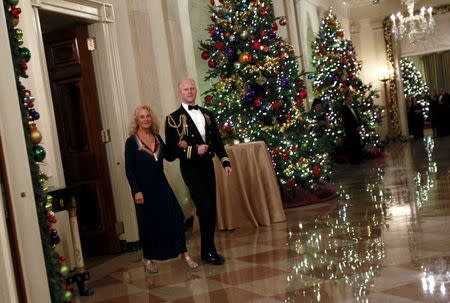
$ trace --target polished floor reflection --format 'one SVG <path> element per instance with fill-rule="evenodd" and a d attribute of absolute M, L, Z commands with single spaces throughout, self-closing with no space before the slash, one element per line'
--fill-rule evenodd
<path fill-rule="evenodd" d="M 201 265 L 198 269 L 191 271 L 179 260 L 159 263 L 159 274 L 146 275 L 140 261 L 140 253 L 133 253 L 89 260 L 92 279 L 89 285 L 96 293 L 91 297 L 76 300 L 80 302 L 107 302 L 111 303 L 130 302 L 261 302 L 402 302 L 450 302 L 450 138 L 438 139 L 427 138 L 421 141 L 393 145 L 386 152 L 384 157 L 370 161 L 360 166 L 348 165 L 339 166 L 333 177 L 340 190 L 340 196 L 337 200 L 305 207 L 287 210 L 287 222 L 257 229 L 243 229 L 232 232 L 217 232 L 217 245 L 228 260 L 224 266 Z M 198 236 L 194 235 L 189 241 L 189 248 L 194 257 L 198 259 Z"/>

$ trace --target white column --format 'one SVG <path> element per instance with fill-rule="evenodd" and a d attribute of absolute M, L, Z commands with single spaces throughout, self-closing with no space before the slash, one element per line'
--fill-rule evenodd
<path fill-rule="evenodd" d="M 2 3 L 0 3 L 0 40 L 4 44 L 0 49 L 0 62 L 2 62 L 2 80 L 0 84 L 0 133 L 2 140 L 4 157 L 6 169 L 4 173 L 8 179 L 13 208 L 12 215 L 14 219 L 20 255 L 20 259 L 25 285 L 25 292 L 30 303 L 47 303 L 51 302 L 43 252 L 37 217 L 30 172 L 22 124 L 18 97 L 16 90 L 16 85 L 6 27 L 6 22 Z M 33 15 L 28 1 L 22 1 L 21 5 L 23 12 L 20 18 L 25 37 L 35 34 L 31 30 L 24 25 L 32 23 Z M 11 287 L 11 268 L 6 272 L 0 272 L 1 277 L 7 278 Z M 14 300 L 14 295 L 9 288 L 8 295 Z M 6 243 L 3 238 L 0 231 L 1 243 Z M 7 300 L 1 302 L 12 302 Z M 1 218 L 0 222 L 4 222 Z"/>
<path fill-rule="evenodd" d="M 47 154 L 45 161 L 40 165 L 43 172 L 49 177 L 48 182 L 49 187 L 61 188 L 65 186 L 65 182 L 57 132 L 51 92 L 48 79 L 48 74 L 45 53 L 40 25 L 38 8 L 32 7 L 30 1 L 21 1 L 20 6 L 22 10 L 19 27 L 23 29 L 24 33 L 24 46 L 30 49 L 31 53 L 31 58 L 28 71 L 29 78 L 23 81 L 25 86 L 29 88 L 36 99 L 35 106 L 36 110 L 40 113 L 41 117 L 36 123 L 43 137 L 41 144 L 46 150 Z"/>

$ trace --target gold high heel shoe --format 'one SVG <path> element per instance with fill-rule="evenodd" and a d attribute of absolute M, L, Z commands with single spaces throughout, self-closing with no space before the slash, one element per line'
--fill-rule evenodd
<path fill-rule="evenodd" d="M 157 273 L 158 271 L 158 269 L 156 263 L 151 260 L 143 259 L 143 262 L 145 270 L 148 273 Z"/>
<path fill-rule="evenodd" d="M 197 268 L 200 265 L 194 261 L 190 256 L 184 257 L 186 256 L 183 256 L 181 257 L 184 262 L 185 262 L 188 267 L 188 268 L 192 270 Z"/>

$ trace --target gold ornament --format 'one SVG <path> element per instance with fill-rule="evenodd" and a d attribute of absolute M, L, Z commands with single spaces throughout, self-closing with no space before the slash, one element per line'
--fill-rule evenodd
<path fill-rule="evenodd" d="M 260 75 L 256 80 L 256 83 L 259 85 L 263 85 L 265 84 L 267 80 L 264 76 Z"/>
<path fill-rule="evenodd" d="M 248 64 L 252 59 L 252 55 L 250 53 L 246 52 L 242 52 L 239 56 L 239 62 L 243 64 Z"/>
<path fill-rule="evenodd" d="M 247 39 L 249 36 L 249 35 L 248 31 L 244 30 L 240 33 L 240 37 L 243 39 Z"/>
<path fill-rule="evenodd" d="M 30 127 L 30 134 L 32 142 L 35 145 L 39 144 L 42 140 L 42 135 L 38 129 L 37 128 L 35 124 L 31 124 Z"/>

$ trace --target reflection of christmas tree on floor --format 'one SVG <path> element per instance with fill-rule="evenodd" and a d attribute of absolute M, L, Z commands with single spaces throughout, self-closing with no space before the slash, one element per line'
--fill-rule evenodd
<path fill-rule="evenodd" d="M 35 100 L 30 91 L 21 84 L 20 77 L 27 78 L 28 63 L 31 58 L 31 54 L 28 48 L 22 46 L 24 33 L 18 26 L 21 10 L 17 5 L 19 0 L 3 0 L 11 50 L 15 73 L 16 82 L 26 142 L 35 200 L 46 267 L 47 272 L 42 274 L 48 279 L 50 292 L 53 303 L 63 302 L 67 302 L 71 301 L 73 296 L 71 287 L 64 281 L 64 276 L 69 275 L 69 269 L 65 262 L 65 258 L 58 255 L 54 248 L 60 241 L 59 235 L 53 225 L 56 221 L 55 215 L 52 210 L 52 197 L 47 194 L 47 177 L 40 170 L 38 163 L 44 161 L 46 154 L 45 149 L 39 144 L 42 140 L 42 136 L 37 127 L 35 120 L 37 120 L 41 117 L 35 108 Z M 36 298 L 32 298 L 38 301 L 40 301 Z"/>
<path fill-rule="evenodd" d="M 359 73 L 361 69 L 361 64 L 357 61 L 355 51 L 353 46 L 351 40 L 345 38 L 344 33 L 340 25 L 331 9 L 321 22 L 320 30 L 316 35 L 316 40 L 312 43 L 313 54 L 312 52 L 313 61 L 312 62 L 316 69 L 314 77 L 314 89 L 316 97 L 320 98 L 324 104 L 327 118 L 329 125 L 327 132 L 328 137 L 333 144 L 338 147 L 342 144 L 342 140 L 344 133 L 342 126 L 341 113 L 342 109 L 345 105 L 345 99 L 347 95 L 351 95 L 355 101 L 355 105 L 360 122 L 360 133 L 363 146 L 368 150 L 377 152 L 380 145 L 379 137 L 376 131 L 377 126 L 381 123 L 381 107 L 373 105 L 373 100 L 377 93 L 368 85 L 363 84 L 359 77 Z"/>
<path fill-rule="evenodd" d="M 356 194 L 367 195 L 370 202 L 365 210 L 365 220 L 361 221 L 361 205 L 356 206 L 352 203 L 361 203 L 360 199 L 353 198 L 341 188 L 337 209 L 330 209 L 326 216 L 317 218 L 312 222 L 289 228 L 289 247 L 297 252 L 297 257 L 292 260 L 291 268 L 287 278 L 288 284 L 296 285 L 300 283 L 306 283 L 307 291 L 303 289 L 293 293 L 291 297 L 286 298 L 284 302 L 303 302 L 302 299 L 308 298 L 309 302 L 322 302 L 324 295 L 333 296 L 333 293 L 324 294 L 327 290 L 323 289 L 324 285 L 323 280 L 335 280 L 350 287 L 355 298 L 360 302 L 368 302 L 370 291 L 374 284 L 374 277 L 377 270 L 381 265 L 384 255 L 384 245 L 381 239 L 382 230 L 386 227 L 387 211 L 390 201 L 390 196 L 384 192 L 383 176 L 384 172 L 381 168 L 371 170 L 366 190 Z"/>
<path fill-rule="evenodd" d="M 308 119 L 304 112 L 303 103 L 307 95 L 303 81 L 298 71 L 298 62 L 292 46 L 277 35 L 278 26 L 287 24 L 285 17 L 275 18 L 270 0 L 251 0 L 247 1 L 223 0 L 220 5 L 211 0 L 211 18 L 213 22 L 208 28 L 211 38 L 201 42 L 202 58 L 206 59 L 210 68 L 206 79 L 211 81 L 212 87 L 205 95 L 205 103 L 217 116 L 223 137 L 230 141 L 237 140 L 241 142 L 259 140 L 265 141 L 270 151 L 277 176 L 281 183 L 290 187 L 300 185 L 314 189 L 320 182 L 326 181 L 330 170 L 327 153 L 315 133 L 313 121 Z"/>

